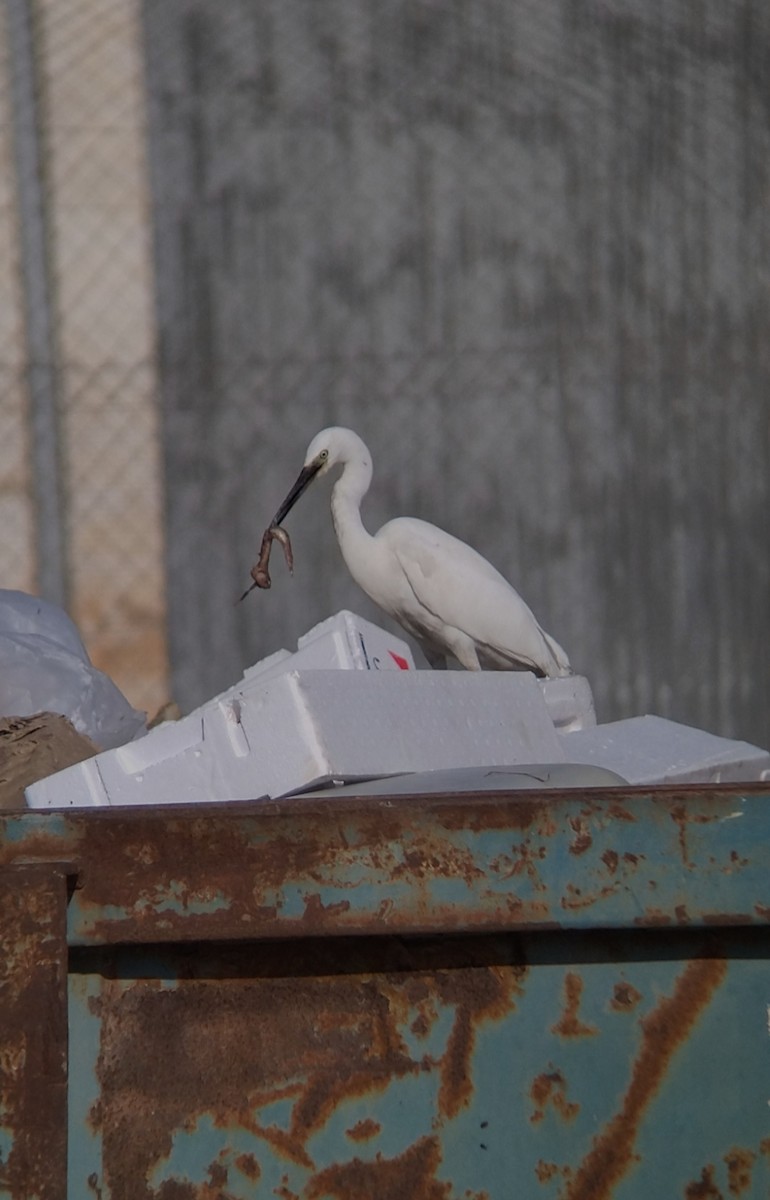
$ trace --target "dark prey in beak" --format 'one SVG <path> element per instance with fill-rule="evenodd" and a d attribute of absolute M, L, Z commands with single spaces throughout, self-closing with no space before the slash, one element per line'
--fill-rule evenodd
<path fill-rule="evenodd" d="M 321 468 L 323 460 L 319 459 L 304 467 L 264 534 L 261 545 L 259 559 L 251 571 L 253 582 L 240 598 L 241 602 L 254 588 L 269 589 L 271 585 L 268 564 L 273 540 L 277 540 L 282 544 L 289 572 L 293 574 L 293 555 L 288 534 L 281 528 L 281 524 L 303 492 Z"/>
<path fill-rule="evenodd" d="M 286 561 L 290 574 L 293 574 L 293 554 L 289 537 L 285 530 L 276 526 L 269 526 L 263 535 L 258 562 L 252 568 L 250 573 L 254 583 L 240 596 L 239 603 L 255 588 L 270 589 L 271 583 L 268 566 L 272 542 L 277 539 L 283 547 Z"/>

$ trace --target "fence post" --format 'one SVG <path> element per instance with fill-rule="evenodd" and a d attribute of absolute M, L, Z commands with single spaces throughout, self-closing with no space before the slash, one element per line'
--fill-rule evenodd
<path fill-rule="evenodd" d="M 58 360 L 55 325 L 53 272 L 51 258 L 51 231 L 47 206 L 40 97 L 35 41 L 34 0 L 6 0 L 14 152 L 17 182 L 22 283 L 24 302 L 28 389 L 31 420 L 32 465 L 36 519 L 37 586 L 42 596 L 66 607 L 68 589 L 65 530 L 65 514 L 57 373 Z"/>

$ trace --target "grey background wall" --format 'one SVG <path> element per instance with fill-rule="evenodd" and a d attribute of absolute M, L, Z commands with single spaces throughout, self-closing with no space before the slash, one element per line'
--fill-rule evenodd
<path fill-rule="evenodd" d="M 244 665 L 285 644 L 342 606 L 381 620 L 347 576 L 333 537 L 326 493 L 308 494 L 289 520 L 298 565 L 291 581 L 277 561 L 272 589 L 235 608 L 265 525 L 296 475 L 310 437 L 327 423 L 349 423 L 370 442 L 376 477 L 366 510 L 370 529 L 396 513 L 422 516 L 469 540 L 505 572 L 593 684 L 601 719 L 649 711 L 766 744 L 770 741 L 770 559 L 767 532 L 770 351 L 770 7 L 761 0 L 453 0 L 328 0 L 144 0 L 166 481 L 170 636 L 175 696 L 187 706 L 234 682 Z"/>

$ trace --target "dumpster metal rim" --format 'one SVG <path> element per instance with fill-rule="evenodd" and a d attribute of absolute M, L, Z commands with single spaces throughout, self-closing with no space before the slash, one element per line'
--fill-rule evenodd
<path fill-rule="evenodd" d="M 324 936 L 550 929 L 696 927 L 768 924 L 770 914 L 766 885 L 770 863 L 770 791 L 766 784 L 722 787 L 581 789 L 364 799 L 352 797 L 315 801 L 309 796 L 273 803 L 17 813 L 0 817 L 0 863 L 67 861 L 77 874 L 68 909 L 68 938 L 71 945 Z"/>

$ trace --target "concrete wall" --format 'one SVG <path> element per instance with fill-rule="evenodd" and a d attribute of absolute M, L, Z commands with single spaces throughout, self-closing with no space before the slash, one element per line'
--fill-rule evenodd
<path fill-rule="evenodd" d="M 167 541 L 175 695 L 189 705 L 231 682 L 244 664 L 294 639 L 310 625 L 343 605 L 378 620 L 347 575 L 334 542 L 324 494 L 306 497 L 290 520 L 298 566 L 291 581 L 276 563 L 273 590 L 235 608 L 265 524 L 294 478 L 311 435 L 328 422 L 350 423 L 371 443 L 377 473 L 366 515 L 371 528 L 396 513 L 424 516 L 467 539 L 505 571 L 594 686 L 600 719 L 650 711 L 767 744 L 770 740 L 770 562 L 767 551 L 770 195 L 770 7 L 753 1 L 650 4 L 645 0 L 460 0 L 453 4 L 229 0 L 144 0 L 168 509 Z"/>

